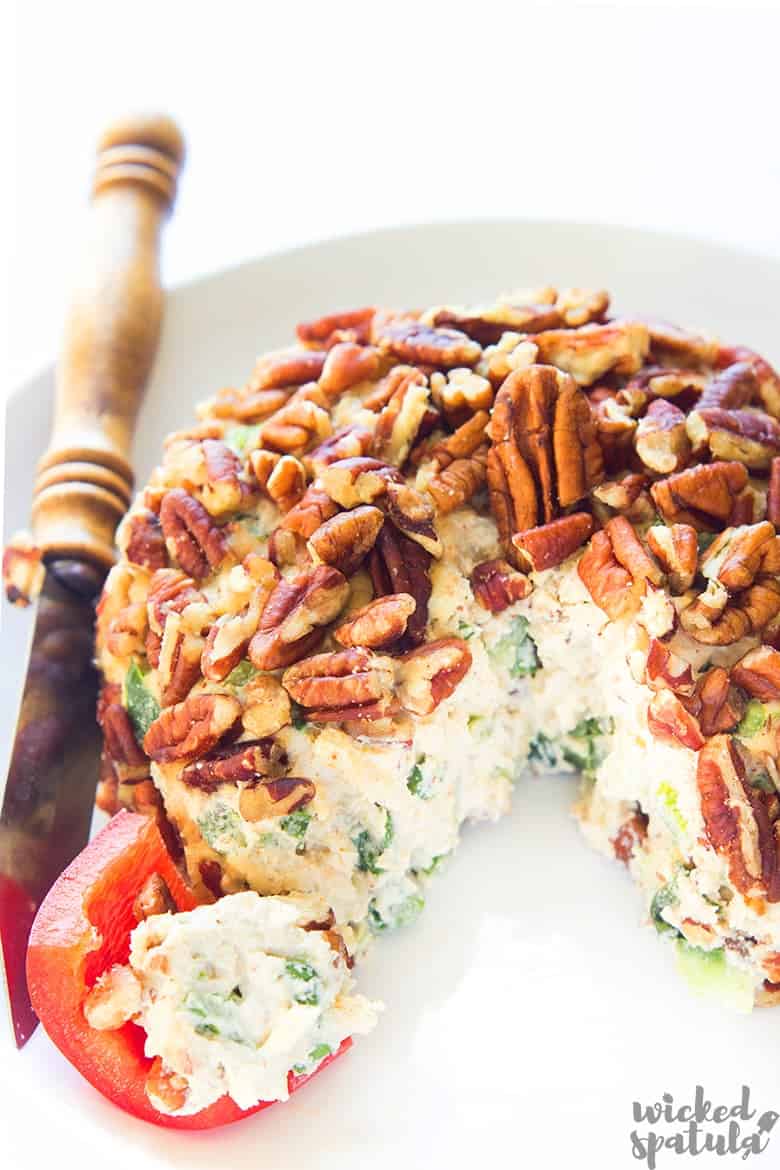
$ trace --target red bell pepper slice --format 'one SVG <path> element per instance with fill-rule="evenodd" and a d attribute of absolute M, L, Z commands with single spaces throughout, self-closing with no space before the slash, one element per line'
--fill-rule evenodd
<path fill-rule="evenodd" d="M 166 882 L 179 911 L 191 910 L 198 904 L 168 852 L 154 818 L 120 811 L 62 874 L 41 905 L 32 928 L 27 957 L 27 979 L 33 1006 L 47 1034 L 79 1072 L 97 1089 L 125 1111 L 160 1126 L 187 1130 L 208 1129 L 234 1122 L 274 1104 L 264 1101 L 244 1111 L 227 1095 L 201 1111 L 190 1116 L 170 1116 L 156 1109 L 145 1092 L 145 1083 L 153 1061 L 144 1054 L 145 1032 L 131 1021 L 116 1031 L 98 1031 L 89 1026 L 82 1010 L 86 995 L 102 972 L 129 959 L 130 933 L 136 924 L 131 907 L 146 878 L 158 873 Z M 310 1076 L 289 1076 L 288 1087 L 292 1093 L 350 1046 L 347 1038 L 337 1052 L 326 1058 Z"/>

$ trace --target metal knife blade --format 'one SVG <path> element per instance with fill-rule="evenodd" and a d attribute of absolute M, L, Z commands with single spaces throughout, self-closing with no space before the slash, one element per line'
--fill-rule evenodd
<path fill-rule="evenodd" d="M 26 671 L 0 813 L 0 942 L 15 1040 L 21 1048 L 37 1024 L 29 999 L 24 969 L 27 943 L 34 914 L 51 885 L 88 840 L 100 752 L 99 731 L 95 718 L 98 678 L 93 663 L 93 630 L 95 605 L 64 586 L 49 568 L 40 596 L 28 609 L 6 612 L 4 645 L 12 643 L 17 654 L 22 652 L 26 634 L 29 644 Z"/>

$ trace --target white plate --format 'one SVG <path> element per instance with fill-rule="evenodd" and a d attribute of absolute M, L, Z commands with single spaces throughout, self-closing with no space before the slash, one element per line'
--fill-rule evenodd
<path fill-rule="evenodd" d="M 631 1153 L 632 1103 L 656 1101 L 666 1091 L 685 1104 L 699 1083 L 718 1104 L 737 1104 L 742 1084 L 749 1085 L 759 1112 L 778 1105 L 777 1051 L 780 1045 L 780 1008 L 740 1018 L 693 997 L 675 975 L 672 953 L 641 920 L 636 894 L 621 868 L 590 853 L 569 815 L 572 782 L 527 780 L 519 784 L 513 814 L 498 826 L 469 828 L 457 857 L 432 891 L 419 923 L 379 942 L 359 974 L 362 990 L 385 1001 L 388 1008 L 375 1033 L 288 1103 L 231 1129 L 204 1136 L 169 1134 L 130 1119 L 94 1093 L 39 1031 L 21 1055 L 3 1038 L 0 1054 L 0 1166 L 82 1168 L 91 1156 L 112 1167 L 203 1167 L 342 1170 L 481 1165 L 622 1168 L 637 1164 Z M 780 263 L 688 239 L 613 228 L 518 222 L 493 222 L 413 228 L 337 240 L 265 258 L 177 290 L 170 297 L 160 358 L 141 421 L 135 459 L 141 481 L 155 463 L 165 431 L 185 425 L 198 399 L 245 377 L 257 352 L 289 341 L 295 322 L 331 309 L 371 302 L 403 305 L 483 298 L 515 286 L 551 282 L 610 287 L 617 307 L 657 313 L 673 321 L 699 325 L 779 359 Z M 6 532 L 25 523 L 35 459 L 45 445 L 52 380 L 50 370 L 11 397 L 8 409 Z M 780 1126 L 769 1147 L 758 1165 L 776 1165 L 780 1152 Z M 3 658 L 16 653 L 12 614 L 3 633 Z M 696 1167 L 731 1165 L 732 1160 L 703 1155 Z M 661 1167 L 680 1164 L 668 1150 L 660 1155 Z"/>

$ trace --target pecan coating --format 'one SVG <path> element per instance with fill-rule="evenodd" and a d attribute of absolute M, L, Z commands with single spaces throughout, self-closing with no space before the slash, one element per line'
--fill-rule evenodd
<path fill-rule="evenodd" d="M 321 636 L 321 629 L 338 615 L 346 602 L 349 592 L 349 584 L 339 571 L 327 565 L 319 565 L 313 569 L 299 574 L 292 579 L 280 581 L 270 594 L 259 622 L 258 629 L 249 645 L 248 654 L 253 665 L 260 670 L 272 670 L 287 666 L 309 653 Z"/>
<path fill-rule="evenodd" d="M 423 641 L 428 619 L 428 603 L 432 592 L 429 572 L 431 557 L 420 545 L 406 537 L 391 522 L 386 522 L 381 529 L 374 548 L 369 556 L 368 566 L 375 594 L 378 598 L 390 594 L 407 593 L 415 599 L 415 609 L 408 620 L 406 632 L 400 644 L 405 648 L 416 645 Z"/>
<path fill-rule="evenodd" d="M 497 395 L 489 430 L 492 444 L 488 457 L 487 477 L 493 511 L 506 552 L 513 557 L 512 536 L 555 518 L 561 510 L 582 499 L 603 476 L 603 462 L 588 401 L 569 376 L 547 366 L 534 366 L 509 376 Z"/>
<path fill-rule="evenodd" d="M 721 527 L 728 522 L 735 499 L 747 484 L 747 469 L 739 462 L 715 462 L 711 464 L 693 467 L 674 474 L 653 484 L 650 490 L 655 503 L 667 522 L 691 523 L 697 529 L 709 529 Z"/>
<path fill-rule="evenodd" d="M 320 478 L 321 487 L 334 502 L 344 508 L 353 508 L 360 504 L 372 504 L 387 493 L 388 484 L 392 482 L 403 484 L 403 477 L 399 471 L 380 460 L 368 456 L 347 458 L 333 462 L 322 470 Z"/>
<path fill-rule="evenodd" d="M 280 775 L 286 766 L 287 758 L 283 748 L 271 738 L 262 738 L 228 745 L 211 751 L 206 755 L 186 765 L 181 774 L 181 780 L 189 786 L 209 791 L 223 784 L 234 784 L 255 780 L 260 777 L 272 777 Z"/>
<path fill-rule="evenodd" d="M 470 582 L 475 598 L 484 608 L 493 613 L 500 613 L 516 601 L 521 600 L 531 593 L 533 586 L 528 577 L 514 569 L 506 560 L 494 559 L 477 564 L 470 575 Z"/>
<path fill-rule="evenodd" d="M 398 691 L 399 700 L 405 709 L 418 716 L 425 716 L 433 712 L 440 703 L 451 696 L 470 668 L 473 658 L 466 642 L 456 637 L 449 637 L 425 644 L 405 654 L 400 660 Z"/>
<path fill-rule="evenodd" d="M 129 561 L 152 570 L 163 568 L 167 563 L 168 558 L 165 541 L 159 519 L 151 510 L 145 508 L 129 515 L 123 527 L 122 540 L 125 555 Z"/>
<path fill-rule="evenodd" d="M 384 521 L 383 513 L 376 507 L 364 505 L 347 512 L 342 512 L 329 519 L 316 530 L 309 539 L 310 550 L 319 561 L 333 566 L 347 577 L 353 574 L 373 547 Z"/>
<path fill-rule="evenodd" d="M 201 442 L 205 480 L 200 489 L 200 497 L 209 514 L 216 516 L 239 509 L 248 490 L 248 485 L 244 484 L 240 476 L 242 468 L 241 461 L 232 449 L 223 442 L 215 439 L 206 439 Z"/>
<path fill-rule="evenodd" d="M 385 648 L 399 641 L 406 632 L 409 619 L 416 609 L 415 599 L 409 594 L 399 593 L 378 598 L 351 614 L 348 619 L 334 631 L 333 637 L 342 646 L 346 648 L 361 646 L 374 649 Z"/>
<path fill-rule="evenodd" d="M 167 763 L 177 760 L 199 757 L 210 751 L 235 724 L 240 716 L 241 706 L 237 699 L 223 694 L 206 694 L 200 693 L 162 711 L 159 717 L 149 727 L 144 738 L 143 747 L 148 756 L 158 763 Z"/>
<path fill-rule="evenodd" d="M 391 354 L 401 361 L 448 369 L 463 366 L 472 366 L 478 361 L 481 354 L 481 347 L 459 330 L 448 328 L 433 328 L 413 319 L 378 320 L 375 316 L 372 329 L 372 339 L 381 351 Z"/>
<path fill-rule="evenodd" d="M 575 552 L 593 533 L 593 519 L 589 514 L 580 512 L 562 517 L 514 536 L 512 540 L 522 567 L 536 571 L 553 568 L 560 564 Z"/>
<path fill-rule="evenodd" d="M 264 484 L 268 496 L 274 501 L 281 512 L 286 513 L 300 501 L 305 493 L 307 480 L 304 465 L 295 457 L 288 454 L 274 459 L 274 463 L 265 479 Z M 272 453 L 256 452 L 255 455 Z"/>
<path fill-rule="evenodd" d="M 166 492 L 161 504 L 160 519 L 169 554 L 192 578 L 201 579 L 217 568 L 225 558 L 227 547 L 224 533 L 214 522 L 203 505 L 183 489 L 175 488 Z"/>
<path fill-rule="evenodd" d="M 256 422 L 271 415 L 282 407 L 288 399 L 291 392 L 289 388 L 281 389 L 255 390 L 250 387 L 240 388 L 226 387 L 219 390 L 208 406 L 218 419 L 234 420 L 246 424 Z"/>

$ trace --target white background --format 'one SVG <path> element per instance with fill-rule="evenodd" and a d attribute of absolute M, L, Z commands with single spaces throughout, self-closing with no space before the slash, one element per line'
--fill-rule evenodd
<path fill-rule="evenodd" d="M 54 356 L 87 191 L 95 138 L 111 116 L 129 109 L 160 107 L 181 119 L 191 155 L 166 243 L 165 276 L 173 283 L 271 249 L 375 225 L 487 215 L 544 216 L 676 228 L 777 253 L 780 248 L 780 171 L 777 58 L 780 24 L 777 5 L 585 5 L 478 2 L 310 3 L 305 0 L 132 0 L 22 0 L 9 8 L 0 1 L 5 26 L 0 32 L 3 138 L 0 197 L 12 206 L 0 219 L 9 306 L 4 312 L 5 391 Z"/>

